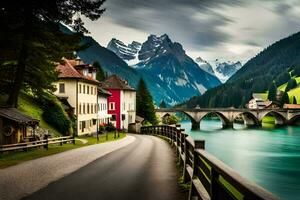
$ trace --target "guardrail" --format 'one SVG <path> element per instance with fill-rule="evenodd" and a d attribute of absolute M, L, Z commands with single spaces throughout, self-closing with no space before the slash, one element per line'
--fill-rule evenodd
<path fill-rule="evenodd" d="M 158 135 L 166 137 L 170 140 L 171 144 L 176 147 L 176 155 L 178 156 L 180 164 L 183 164 L 183 176 L 184 182 L 191 182 L 191 187 L 189 193 L 189 199 L 216 200 L 234 200 L 238 199 L 253 200 L 276 200 L 280 199 L 263 188 L 248 180 L 241 176 L 228 166 L 210 154 L 205 149 L 205 140 L 195 140 L 186 134 L 184 133 L 184 129 L 181 129 L 179 125 L 174 126 L 160 125 L 158 126 L 153 126 L 141 127 L 141 134 L 147 134 Z"/>
<path fill-rule="evenodd" d="M 46 149 L 48 149 L 48 145 L 51 144 L 58 144 L 62 145 L 66 143 L 71 143 L 75 144 L 75 140 L 73 136 L 63 136 L 65 137 L 48 138 L 41 140 L 34 141 L 30 142 L 20 143 L 4 145 L 0 145 L 0 153 L 12 151 L 21 150 L 26 151 L 29 149 L 37 147 L 42 147 Z"/>

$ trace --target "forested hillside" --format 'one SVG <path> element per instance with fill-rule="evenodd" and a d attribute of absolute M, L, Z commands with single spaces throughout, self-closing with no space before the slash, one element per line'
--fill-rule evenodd
<path fill-rule="evenodd" d="M 234 75 L 223 85 L 207 91 L 204 95 L 192 97 L 186 104 L 189 107 L 194 107 L 198 105 L 202 107 L 242 107 L 251 97 L 252 92 L 266 92 L 274 81 L 277 87 L 289 81 L 290 77 L 299 76 L 300 74 L 300 32 L 297 33 L 279 41 L 270 46 L 251 59 Z"/>

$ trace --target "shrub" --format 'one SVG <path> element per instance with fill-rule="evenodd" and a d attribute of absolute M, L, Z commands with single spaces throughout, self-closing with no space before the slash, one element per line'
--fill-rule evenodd
<path fill-rule="evenodd" d="M 117 130 L 116 129 L 116 128 L 111 122 L 109 123 L 105 126 L 105 130 L 109 132 Z"/>
<path fill-rule="evenodd" d="M 67 135 L 67 133 L 71 134 L 73 131 L 72 127 L 73 125 L 72 121 L 69 118 L 67 114 L 64 110 L 59 101 L 56 97 L 50 94 L 46 93 L 44 93 L 39 99 L 39 101 L 42 106 L 44 111 L 42 115 L 42 118 L 48 123 L 58 130 L 58 131 L 64 135 Z"/>

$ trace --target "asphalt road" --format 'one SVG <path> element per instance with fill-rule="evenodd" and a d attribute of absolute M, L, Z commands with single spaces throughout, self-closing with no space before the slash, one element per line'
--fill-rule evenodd
<path fill-rule="evenodd" d="M 51 183 L 46 187 L 23 199 L 28 199 L 45 200 L 49 199 L 54 200 L 75 200 L 80 199 L 87 200 L 91 199 L 104 200 L 114 200 L 118 199 L 131 200 L 174 200 L 187 199 L 187 193 L 181 193 L 177 182 L 179 174 L 175 164 L 175 157 L 170 145 L 166 142 L 154 136 L 138 135 L 133 136 L 137 138 L 134 142 L 122 148 L 104 156 L 83 167 L 69 175 L 56 181 Z"/>

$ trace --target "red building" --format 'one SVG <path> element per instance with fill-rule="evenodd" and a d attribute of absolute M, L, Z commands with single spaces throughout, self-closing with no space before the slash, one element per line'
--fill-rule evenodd
<path fill-rule="evenodd" d="M 136 91 L 125 81 L 116 75 L 112 75 L 106 79 L 102 84 L 102 87 L 107 90 L 111 93 L 111 95 L 108 99 L 108 114 L 112 114 L 111 122 L 114 123 L 115 127 L 120 130 L 121 129 L 128 129 L 128 125 L 132 123 L 135 123 L 136 111 Z"/>

